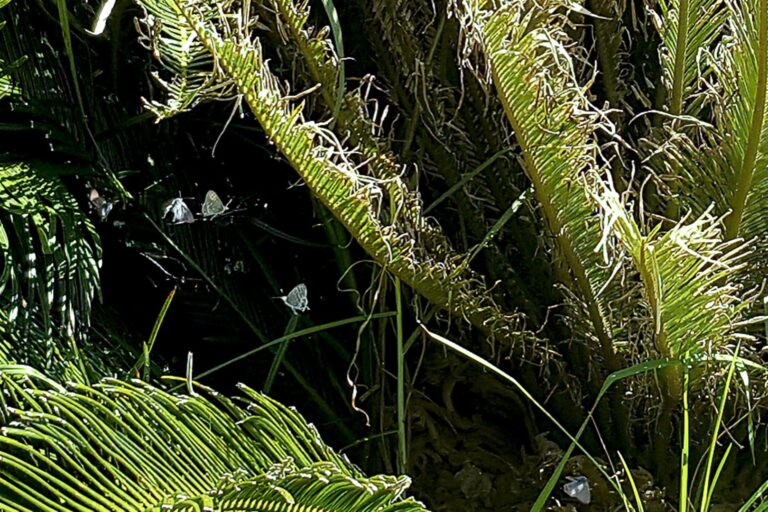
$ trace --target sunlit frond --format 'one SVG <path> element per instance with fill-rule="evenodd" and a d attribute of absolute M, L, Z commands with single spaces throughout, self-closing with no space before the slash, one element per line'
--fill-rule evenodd
<path fill-rule="evenodd" d="M 18 325 L 19 332 L 24 332 L 24 324 L 39 314 L 42 325 L 49 335 L 56 332 L 67 338 L 83 332 L 88 327 L 91 304 L 98 289 L 101 252 L 98 238 L 92 225 L 75 201 L 57 179 L 48 178 L 24 164 L 6 164 L 0 167 L 0 242 L 4 263 L 3 273 L 0 279 L 4 311 L 8 311 L 9 321 Z"/>
<path fill-rule="evenodd" d="M 727 13 L 727 8 L 722 0 L 663 0 L 659 2 L 660 16 L 656 14 L 653 18 L 662 41 L 658 51 L 662 65 L 662 76 L 667 93 L 667 105 L 672 115 L 695 114 L 702 102 L 694 102 L 692 96 L 702 91 L 702 80 L 706 79 L 710 72 L 707 54 L 723 30 Z"/>
<path fill-rule="evenodd" d="M 568 39 L 562 29 L 563 18 L 558 14 L 559 4 L 549 3 L 531 8 L 522 3 L 500 8 L 490 12 L 476 11 L 481 18 L 483 40 L 494 83 L 524 157 L 525 170 L 533 185 L 534 193 L 547 226 L 556 239 L 557 248 L 568 270 L 567 280 L 582 301 L 592 325 L 592 335 L 598 340 L 609 367 L 617 369 L 619 365 L 613 344 L 614 326 L 608 313 L 605 289 L 610 286 L 611 268 L 595 250 L 601 238 L 599 221 L 590 204 L 590 190 L 600 178 L 596 156 L 595 133 L 600 121 L 597 113 L 592 113 L 582 90 L 575 82 L 571 57 L 566 49 Z"/>
<path fill-rule="evenodd" d="M 357 170 L 358 165 L 368 165 L 367 160 L 356 164 L 358 150 L 346 147 L 332 131 L 304 118 L 303 106 L 287 94 L 264 60 L 259 40 L 252 40 L 231 22 L 239 16 L 214 16 L 212 12 L 227 12 L 228 6 L 205 7 L 198 3 L 193 6 L 182 0 L 146 0 L 143 4 L 152 17 L 169 16 L 160 26 L 161 30 L 156 37 L 175 39 L 182 29 L 173 27 L 180 24 L 195 30 L 200 56 L 205 51 L 214 58 L 215 76 L 221 75 L 244 99 L 269 138 L 315 194 L 335 215 L 370 255 L 429 300 L 449 309 L 499 338 L 520 339 L 522 328 L 519 315 L 503 313 L 494 302 L 481 280 L 461 264 L 461 256 L 452 252 L 446 241 L 428 240 L 435 230 L 418 213 L 418 199 L 410 194 L 398 175 L 385 178 L 367 176 Z M 163 62 L 163 51 L 176 51 L 182 43 L 169 42 L 155 47 Z M 173 96 L 164 115 L 182 110 Z M 211 99 L 205 89 L 197 88 L 191 94 L 200 95 L 198 100 Z M 202 80 L 208 82 L 214 75 L 211 71 Z"/>
<path fill-rule="evenodd" d="M 187 510 L 192 503 L 243 506 L 260 502 L 274 511 L 290 504 L 332 511 L 363 510 L 425 510 L 419 503 L 401 496 L 410 483 L 408 477 L 364 477 L 359 470 L 324 444 L 315 429 L 294 411 L 244 386 L 234 401 L 196 383 L 192 395 L 173 394 L 139 381 L 129 383 L 110 378 L 92 386 L 78 385 L 62 386 L 29 367 L 4 366 L 0 368 L 0 387 L 5 398 L 0 414 L 0 451 L 5 469 L 0 474 L 0 501 L 4 510 L 28 510 L 33 509 L 110 511 Z"/>

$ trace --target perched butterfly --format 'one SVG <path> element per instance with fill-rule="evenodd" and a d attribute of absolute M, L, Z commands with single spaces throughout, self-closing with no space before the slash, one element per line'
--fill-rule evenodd
<path fill-rule="evenodd" d="M 173 215 L 172 222 L 174 224 L 182 224 L 195 222 L 195 219 L 191 211 L 181 197 L 172 199 L 166 206 L 163 215 L 163 219 L 168 215 L 169 211 Z"/>
<path fill-rule="evenodd" d="M 280 299 L 291 309 L 294 314 L 298 314 L 300 312 L 304 312 L 309 310 L 306 285 L 302 283 L 295 286 L 286 296 L 274 297 Z"/>
<path fill-rule="evenodd" d="M 213 218 L 222 214 L 228 210 L 228 205 L 224 204 L 216 192 L 212 190 L 207 191 L 201 212 L 204 218 Z"/>
<path fill-rule="evenodd" d="M 109 214 L 112 210 L 114 206 L 114 203 L 103 198 L 95 188 L 90 190 L 89 198 L 92 209 L 95 210 L 99 218 L 102 222 L 106 220 Z"/>
<path fill-rule="evenodd" d="M 588 479 L 584 476 L 578 476 L 576 477 L 567 477 L 569 481 L 563 485 L 563 490 L 568 496 L 576 499 L 583 504 L 589 504 L 591 500 L 591 497 Z"/>

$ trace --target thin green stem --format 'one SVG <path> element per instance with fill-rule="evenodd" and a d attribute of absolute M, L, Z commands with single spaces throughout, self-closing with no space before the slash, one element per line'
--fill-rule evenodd
<path fill-rule="evenodd" d="M 681 512 L 687 511 L 688 493 L 689 467 L 690 446 L 689 445 L 690 440 L 689 407 L 688 395 L 689 381 L 689 374 L 687 368 L 683 369 L 683 394 L 682 398 L 683 410 L 683 420 L 682 443 L 680 466 L 679 501 L 678 508 Z"/>
<path fill-rule="evenodd" d="M 720 396 L 718 411 L 710 441 L 710 445 L 703 482 L 703 488 L 701 510 L 705 511 L 709 509 L 709 503 L 711 498 L 710 485 L 713 489 L 715 481 L 710 480 L 710 477 L 719 435 L 720 426 L 722 425 L 725 406 L 731 382 L 735 369 L 738 357 L 739 347 L 737 346 L 732 359 L 724 386 Z M 761 0 L 761 3 L 765 3 L 765 0 Z"/>
<path fill-rule="evenodd" d="M 274 359 L 270 368 L 262 391 L 266 394 L 270 392 L 278 371 L 281 365 L 286 353 L 290 340 L 286 339 L 280 343 L 280 344 Z M 297 325 L 299 316 L 294 314 L 290 318 L 283 335 L 284 338 L 294 332 Z"/>
<path fill-rule="evenodd" d="M 195 376 L 195 380 L 199 380 L 232 364 L 248 357 L 254 354 L 279 344 L 287 340 L 305 336 L 325 330 L 345 325 L 352 323 L 364 321 L 370 318 L 381 318 L 390 317 L 394 315 L 392 312 L 380 313 L 369 316 L 365 315 L 347 318 L 297 331 L 265 343 L 254 349 L 226 361 Z"/>
<path fill-rule="evenodd" d="M 397 356 L 397 413 L 398 435 L 398 472 L 404 475 L 407 471 L 406 421 L 405 400 L 405 380 L 404 363 L 405 355 L 403 339 L 403 319 L 401 285 L 400 279 L 395 276 L 396 306 Z"/>

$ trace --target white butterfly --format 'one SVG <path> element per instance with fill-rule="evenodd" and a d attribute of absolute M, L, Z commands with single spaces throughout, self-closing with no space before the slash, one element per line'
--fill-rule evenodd
<path fill-rule="evenodd" d="M 306 285 L 302 283 L 295 286 L 286 296 L 274 297 L 280 299 L 291 309 L 294 314 L 298 314 L 300 312 L 304 312 L 309 310 Z"/>
<path fill-rule="evenodd" d="M 563 485 L 564 492 L 570 497 L 575 498 L 580 502 L 584 504 L 589 504 L 591 500 L 591 496 L 588 479 L 584 476 L 571 477 L 567 477 L 569 481 Z"/>
<path fill-rule="evenodd" d="M 107 217 L 114 207 L 114 203 L 103 198 L 94 187 L 89 194 L 89 198 L 92 208 L 95 210 L 101 221 L 105 221 Z"/>
<path fill-rule="evenodd" d="M 207 191 L 204 202 L 202 206 L 201 213 L 204 218 L 213 218 L 222 214 L 228 210 L 228 204 L 224 204 L 216 192 L 212 190 Z"/>
<path fill-rule="evenodd" d="M 167 216 L 169 212 L 172 213 L 172 224 L 179 224 L 192 223 L 196 221 L 190 210 L 181 197 L 177 197 L 170 201 L 164 209 L 163 218 Z"/>

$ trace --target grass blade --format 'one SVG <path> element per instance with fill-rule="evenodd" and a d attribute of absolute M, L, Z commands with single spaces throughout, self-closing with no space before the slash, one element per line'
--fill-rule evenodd
<path fill-rule="evenodd" d="M 226 367 L 261 351 L 268 349 L 285 341 L 309 335 L 333 328 L 338 327 L 352 323 L 364 321 L 370 317 L 366 315 L 351 317 L 324 324 L 314 326 L 282 336 L 266 343 L 256 348 L 224 362 L 195 376 L 195 380 L 199 380 Z M 370 318 L 386 318 L 396 315 L 392 312 L 372 314 Z"/>
<path fill-rule="evenodd" d="M 683 373 L 683 392 L 682 396 L 683 410 L 683 421 L 682 442 L 680 466 L 679 503 L 679 510 L 683 512 L 688 509 L 689 462 L 690 452 L 690 425 L 688 393 L 689 387 L 689 371 L 684 366 Z"/>
<path fill-rule="evenodd" d="M 406 431 L 405 388 L 404 360 L 405 356 L 403 337 L 403 317 L 402 304 L 401 283 L 399 278 L 395 277 L 396 315 L 397 349 L 397 414 L 398 436 L 398 472 L 406 475 L 407 461 Z"/>
<path fill-rule="evenodd" d="M 133 374 L 137 371 L 139 367 L 143 366 L 143 372 L 142 377 L 146 382 L 149 378 L 150 372 L 150 354 L 154 346 L 158 334 L 176 292 L 176 287 L 174 287 L 166 298 L 151 331 L 148 341 L 143 344 L 143 354 L 128 374 Z"/>
<path fill-rule="evenodd" d="M 284 339 L 280 344 L 277 352 L 270 368 L 262 391 L 266 394 L 269 393 L 273 384 L 281 364 L 285 356 L 290 339 Z M 297 325 L 299 317 L 298 315 L 292 314 L 284 332 L 283 338 L 285 338 L 293 332 Z"/>
<path fill-rule="evenodd" d="M 734 374 L 738 357 L 739 347 L 738 345 L 732 358 L 725 384 L 721 394 L 718 408 L 718 412 L 714 426 L 714 430 L 711 437 L 710 446 L 703 483 L 703 499 L 701 505 L 701 510 L 704 511 L 708 510 L 712 493 L 712 489 L 714 489 L 715 480 L 710 481 L 710 477 L 721 424 L 725 408 L 725 404 L 730 386 L 731 381 Z"/>
<path fill-rule="evenodd" d="M 341 26 L 339 20 L 338 13 L 332 0 L 321 0 L 324 8 L 328 16 L 334 40 L 336 53 L 339 60 L 338 67 L 338 74 L 337 97 L 333 112 L 333 117 L 337 119 L 342 104 L 346 86 L 345 81 L 344 51 Z"/>
<path fill-rule="evenodd" d="M 601 397 L 610 386 L 619 379 L 613 379 L 609 376 L 595 404 L 577 433 L 573 435 L 549 413 L 544 406 L 537 401 L 516 379 L 496 366 L 456 343 L 427 329 L 423 324 L 419 324 L 428 336 L 465 357 L 505 379 L 518 389 L 518 391 L 546 416 L 572 443 L 563 459 L 532 508 L 532 512 L 538 512 L 543 510 L 545 504 L 566 464 L 569 457 L 574 448 L 578 447 L 612 486 L 621 494 L 621 488 L 614 481 L 599 462 L 580 444 L 578 440 L 584 432 Z M 615 373 L 621 373 L 626 370 L 623 370 Z"/>
<path fill-rule="evenodd" d="M 618 456 L 623 467 L 627 475 L 628 480 L 632 489 L 634 497 L 638 512 L 644 512 L 644 509 L 641 498 L 633 477 L 629 468 L 626 462 L 620 452 L 618 452 Z M 627 502 L 624 494 L 622 493 L 622 497 L 625 501 L 625 505 L 628 510 L 632 510 L 631 505 Z"/>

